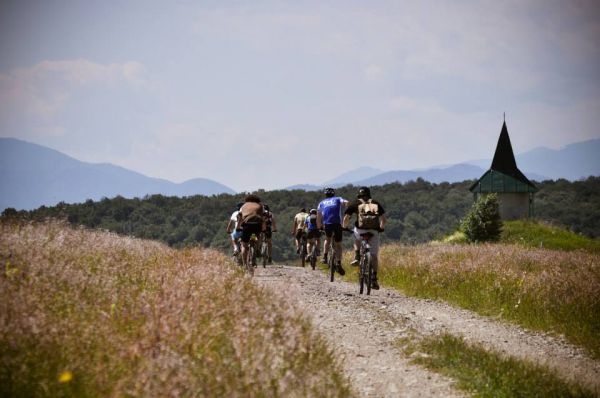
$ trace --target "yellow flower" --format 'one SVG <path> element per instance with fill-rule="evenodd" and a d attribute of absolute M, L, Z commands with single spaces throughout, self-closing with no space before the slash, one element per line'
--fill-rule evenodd
<path fill-rule="evenodd" d="M 72 372 L 68 371 L 67 371 L 60 373 L 59 380 L 58 378 L 59 383 L 67 383 L 71 381 L 73 377 L 73 376 Z"/>

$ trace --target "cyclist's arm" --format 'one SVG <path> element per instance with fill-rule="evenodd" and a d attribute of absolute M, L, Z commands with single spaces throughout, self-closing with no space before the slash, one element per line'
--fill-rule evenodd
<path fill-rule="evenodd" d="M 294 220 L 292 226 L 292 235 L 295 235 L 296 229 L 296 223 L 297 225 L 296 217 L 294 217 Z"/>
<path fill-rule="evenodd" d="M 385 229 L 385 227 L 387 220 L 385 214 L 382 214 L 380 217 L 380 229 L 383 230 Z"/>
<path fill-rule="evenodd" d="M 319 210 L 317 213 L 317 227 L 318 229 L 322 229 L 323 228 L 322 219 L 322 214 Z"/>
<path fill-rule="evenodd" d="M 272 232 L 276 232 L 277 230 L 276 223 L 274 215 L 271 216 L 272 225 L 271 230 L 272 228 Z"/>
<path fill-rule="evenodd" d="M 241 229 L 242 223 L 242 214 L 240 213 L 238 213 L 237 218 L 237 223 L 238 229 Z"/>
<path fill-rule="evenodd" d="M 342 222 L 342 226 L 345 230 L 348 226 L 348 222 L 349 223 L 351 216 L 352 215 L 346 214 L 345 214 Z"/>
<path fill-rule="evenodd" d="M 232 233 L 232 229 L 233 227 L 234 221 L 230 219 L 227 226 L 226 231 L 229 235 L 230 234 Z"/>

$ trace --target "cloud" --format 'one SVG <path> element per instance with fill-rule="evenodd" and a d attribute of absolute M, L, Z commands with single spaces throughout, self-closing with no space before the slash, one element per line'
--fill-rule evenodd
<path fill-rule="evenodd" d="M 75 91 L 84 87 L 97 84 L 112 87 L 123 85 L 136 89 L 142 89 L 147 88 L 149 83 L 144 76 L 144 69 L 142 65 L 136 62 L 117 63 L 102 65 L 83 59 L 74 60 L 48 61 L 41 62 L 29 68 L 15 69 L 7 73 L 0 74 L 0 112 L 3 116 L 8 117 L 16 112 L 41 117 L 51 117 L 61 110 L 70 99 Z"/>

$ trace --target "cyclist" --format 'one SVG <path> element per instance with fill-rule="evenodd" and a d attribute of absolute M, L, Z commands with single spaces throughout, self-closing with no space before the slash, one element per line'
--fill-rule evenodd
<path fill-rule="evenodd" d="M 269 206 L 266 204 L 262 207 L 264 207 L 264 213 L 263 213 L 265 221 L 266 229 L 264 235 L 265 239 L 267 243 L 268 253 L 268 263 L 272 265 L 272 233 L 277 231 L 277 229 L 274 215 L 270 210 Z"/>
<path fill-rule="evenodd" d="M 353 231 L 355 239 L 354 245 L 355 257 L 351 264 L 356 266 L 360 261 L 360 253 L 361 235 L 371 232 L 372 236 L 369 240 L 373 271 L 371 283 L 371 288 L 376 290 L 380 289 L 377 278 L 378 262 L 379 240 L 379 233 L 384 231 L 386 220 L 384 207 L 379 203 L 371 198 L 370 188 L 366 187 L 361 187 L 358 191 L 357 196 L 357 200 L 351 203 L 346 210 L 343 221 L 343 227 L 347 228 L 349 222 L 352 215 L 356 213 L 357 217 Z"/>
<path fill-rule="evenodd" d="M 317 225 L 317 209 L 311 209 L 308 216 L 306 217 L 305 222 L 307 233 L 307 254 L 312 252 L 313 244 L 316 244 L 317 256 L 319 255 L 320 239 L 320 232 Z"/>
<path fill-rule="evenodd" d="M 301 208 L 299 213 L 294 216 L 292 227 L 292 234 L 295 239 L 295 243 L 297 250 L 297 254 L 301 253 L 300 252 L 300 244 L 302 236 L 305 232 L 305 226 L 306 228 L 305 220 L 308 215 L 305 208 Z"/>
<path fill-rule="evenodd" d="M 248 194 L 237 215 L 238 221 L 237 230 L 241 230 L 242 234 L 241 238 L 242 242 L 242 257 L 244 265 L 247 265 L 252 259 L 248 260 L 249 247 L 249 243 L 252 235 L 254 234 L 258 237 L 260 233 L 265 231 L 266 227 L 264 217 L 264 209 L 258 196 L 253 194 Z"/>
<path fill-rule="evenodd" d="M 320 229 L 324 229 L 326 237 L 324 245 L 324 253 L 322 262 L 327 263 L 328 254 L 330 239 L 334 239 L 335 250 L 340 258 L 337 259 L 336 267 L 339 274 L 344 275 L 345 271 L 341 265 L 342 243 L 342 213 L 348 204 L 348 201 L 338 196 L 335 196 L 335 190 L 327 186 L 324 191 L 326 198 L 321 201 L 317 208 L 317 224 Z"/>
<path fill-rule="evenodd" d="M 232 213 L 227 226 L 226 232 L 230 235 L 231 241 L 233 248 L 233 256 L 237 255 L 239 252 L 238 240 L 240 239 L 241 235 L 241 231 L 237 231 L 237 226 L 238 222 L 237 217 L 239 211 L 243 204 L 244 203 L 237 203 L 237 210 Z"/>

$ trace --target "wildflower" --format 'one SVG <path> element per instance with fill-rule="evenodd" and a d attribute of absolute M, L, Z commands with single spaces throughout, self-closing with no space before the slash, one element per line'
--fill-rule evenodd
<path fill-rule="evenodd" d="M 60 374 L 59 379 L 58 378 L 59 383 L 67 383 L 71 381 L 73 377 L 73 376 L 72 372 L 68 371 L 65 371 Z"/>

